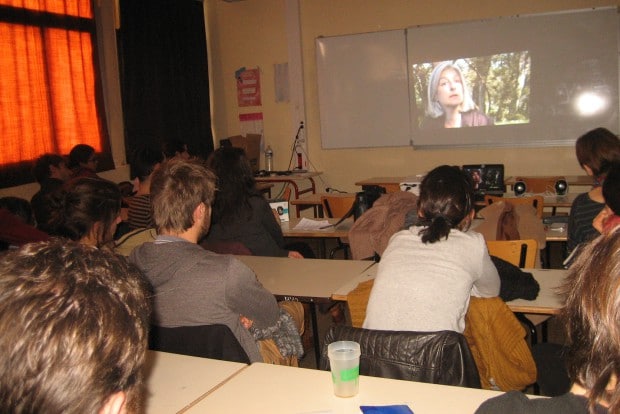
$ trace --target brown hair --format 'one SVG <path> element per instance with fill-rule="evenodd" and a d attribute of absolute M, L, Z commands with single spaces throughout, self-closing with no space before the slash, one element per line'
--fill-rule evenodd
<path fill-rule="evenodd" d="M 444 165 L 435 168 L 425 176 L 421 184 L 418 202 L 418 209 L 421 215 L 416 225 L 425 226 L 420 232 L 423 243 L 433 243 L 439 241 L 442 237 L 447 239 L 451 229 L 456 228 L 460 230 L 466 230 L 471 223 L 468 218 L 473 208 L 473 201 L 474 193 L 472 180 L 470 175 L 455 166 Z"/>
<path fill-rule="evenodd" d="M 608 234 L 601 236 L 596 239 L 582 251 L 570 269 L 561 289 L 565 297 L 565 305 L 561 313 L 566 327 L 568 342 L 567 367 L 570 379 L 588 390 L 590 411 L 594 413 L 593 408 L 597 401 L 606 400 L 610 406 L 610 412 L 617 412 L 620 407 L 620 382 L 610 391 L 605 390 L 612 378 L 616 380 L 620 378 L 620 227 Z"/>
<path fill-rule="evenodd" d="M 49 202 L 54 205 L 51 223 L 44 224 L 53 235 L 63 236 L 75 241 L 78 241 L 89 234 L 97 222 L 102 223 L 100 234 L 96 234 L 98 247 L 112 241 L 113 236 L 112 231 L 114 223 L 119 218 L 121 207 L 121 193 L 117 185 L 109 181 L 100 179 L 81 177 L 69 181 L 64 190 Z"/>
<path fill-rule="evenodd" d="M 215 189 L 215 175 L 205 167 L 201 161 L 195 160 L 172 159 L 163 163 L 159 169 L 154 172 L 151 184 L 151 198 L 153 209 L 153 219 L 159 233 L 164 230 L 169 231 L 184 232 L 194 224 L 193 212 L 200 203 L 210 206 L 213 202 Z"/>
<path fill-rule="evenodd" d="M 592 170 L 594 178 L 597 179 L 604 177 L 613 162 L 620 162 L 620 138 L 605 128 L 596 128 L 586 133 L 577 139 L 575 147 L 576 152 L 576 156 L 581 167 L 587 166 Z"/>
<path fill-rule="evenodd" d="M 58 239 L 44 243 L 29 244 L 0 258 L 0 368 L 0 411 L 16 413 L 94 413 L 100 410 L 112 394 L 121 391 L 126 393 L 128 411 L 137 411 L 141 401 L 143 377 L 142 373 L 147 347 L 148 326 L 151 307 L 149 286 L 138 269 L 118 255 L 73 242 Z"/>

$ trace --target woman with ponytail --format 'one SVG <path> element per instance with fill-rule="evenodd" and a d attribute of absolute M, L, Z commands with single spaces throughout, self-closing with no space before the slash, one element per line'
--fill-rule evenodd
<path fill-rule="evenodd" d="M 364 328 L 380 330 L 431 331 L 450 330 L 462 333 L 465 327 L 465 315 L 468 309 L 470 296 L 493 297 L 499 295 L 500 281 L 497 271 L 489 256 L 484 238 L 481 234 L 468 231 L 474 216 L 473 201 L 473 184 L 470 176 L 456 167 L 446 165 L 435 168 L 422 180 L 418 202 L 418 223 L 393 235 L 378 266 L 378 271 L 369 300 Z"/>

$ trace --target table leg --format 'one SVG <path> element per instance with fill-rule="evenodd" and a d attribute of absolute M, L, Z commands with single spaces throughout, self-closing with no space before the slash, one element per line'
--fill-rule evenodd
<path fill-rule="evenodd" d="M 321 354 L 319 332 L 318 328 L 317 311 L 317 305 L 314 301 L 310 305 L 311 319 L 313 335 L 313 343 L 315 355 L 316 367 L 318 370 L 320 367 L 320 358 Z"/>

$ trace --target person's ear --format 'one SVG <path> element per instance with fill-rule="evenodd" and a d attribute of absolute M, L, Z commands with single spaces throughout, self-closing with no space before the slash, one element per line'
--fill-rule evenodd
<path fill-rule="evenodd" d="M 113 394 L 108 398 L 104 404 L 104 406 L 100 409 L 99 414 L 116 414 L 123 413 L 126 400 L 126 395 L 124 391 L 120 391 Z"/>

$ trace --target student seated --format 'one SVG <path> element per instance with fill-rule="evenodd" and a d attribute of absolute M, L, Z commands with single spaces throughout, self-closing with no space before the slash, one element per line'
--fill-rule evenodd
<path fill-rule="evenodd" d="M 40 156 L 35 162 L 32 171 L 34 176 L 40 187 L 39 191 L 32 196 L 31 201 L 31 205 L 36 219 L 37 227 L 46 233 L 49 229 L 45 228 L 45 224 L 49 222 L 50 214 L 50 198 L 62 189 L 63 184 L 71 178 L 72 174 L 71 170 L 66 166 L 65 159 L 60 155 L 51 153 L 47 153 Z"/>
<path fill-rule="evenodd" d="M 82 177 L 95 178 L 99 178 L 96 172 L 98 163 L 98 159 L 95 150 L 92 146 L 85 144 L 78 144 L 72 148 L 69 154 L 69 163 L 68 167 L 72 170 L 74 178 Z"/>
<path fill-rule="evenodd" d="M 615 164 L 610 168 L 602 187 L 602 191 L 605 202 L 605 206 L 595 218 L 593 222 L 593 227 L 597 229 L 600 233 L 607 233 L 620 224 L 620 162 Z"/>
<path fill-rule="evenodd" d="M 61 414 L 141 412 L 143 377 L 150 309 L 148 284 L 138 269 L 119 256 L 91 247 L 59 239 L 49 242 L 30 244 L 0 257 L 0 391 L 0 413 L 36 413 Z"/>
<path fill-rule="evenodd" d="M 377 275 L 369 298 L 364 328 L 380 330 L 434 331 L 449 330 L 463 333 L 465 326 L 465 318 L 471 295 L 481 297 L 493 297 L 499 295 L 500 281 L 496 268 L 490 258 L 483 235 L 469 230 L 474 215 L 473 202 L 473 185 L 470 176 L 456 167 L 444 165 L 436 168 L 427 174 L 421 184 L 418 206 L 418 224 L 396 233 L 391 238 L 379 264 Z"/>
<path fill-rule="evenodd" d="M 509 413 L 617 413 L 620 409 L 620 385 L 618 381 L 620 374 L 620 279 L 620 228 L 617 227 L 608 234 L 600 236 L 580 251 L 565 280 L 562 289 L 565 299 L 565 304 L 561 314 L 566 329 L 568 350 L 566 354 L 568 373 L 573 385 L 567 394 L 547 399 L 530 399 L 520 392 L 512 391 L 484 402 L 477 410 L 477 414 Z"/>
<path fill-rule="evenodd" d="M 217 177 L 217 185 L 218 189 L 213 206 L 213 217 L 210 230 L 205 239 L 208 243 L 227 242 L 240 242 L 250 250 L 253 255 L 264 256 L 300 258 L 314 258 L 314 254 L 311 248 L 305 243 L 286 244 L 279 222 L 275 217 L 268 202 L 256 189 L 256 185 L 250 163 L 243 149 L 231 147 L 220 148 L 212 153 L 208 161 L 208 165 Z"/>
<path fill-rule="evenodd" d="M 567 235 L 567 248 L 569 255 L 581 243 L 588 242 L 600 234 L 592 225 L 594 219 L 604 206 L 604 200 L 601 187 L 612 163 L 620 161 L 620 140 L 615 134 L 604 128 L 596 128 L 579 137 L 575 144 L 576 154 L 579 163 L 586 173 L 594 179 L 594 185 L 591 190 L 576 197 L 572 204 L 569 217 Z"/>
<path fill-rule="evenodd" d="M 131 163 L 131 172 L 134 182 L 134 188 L 136 191 L 134 195 L 125 199 L 128 206 L 128 217 L 127 221 L 130 230 L 134 230 L 138 228 L 148 228 L 153 227 L 151 199 L 150 196 L 150 189 L 152 174 L 160 165 L 164 161 L 164 156 L 160 151 L 149 148 L 142 148 L 135 153 Z"/>
<path fill-rule="evenodd" d="M 208 231 L 211 217 L 211 206 L 215 193 L 215 176 L 198 161 L 187 161 L 180 159 L 173 159 L 162 164 L 152 177 L 151 194 L 154 221 L 159 235 L 154 241 L 144 243 L 131 252 L 129 259 L 143 271 L 154 287 L 155 293 L 155 310 L 153 324 L 164 327 L 196 326 L 214 324 L 225 324 L 230 328 L 252 362 L 260 361 L 283 364 L 297 365 L 297 358 L 304 354 L 299 332 L 303 329 L 303 308 L 299 302 L 285 302 L 279 307 L 273 295 L 262 286 L 251 269 L 232 255 L 221 255 L 205 250 L 196 243 Z"/>

